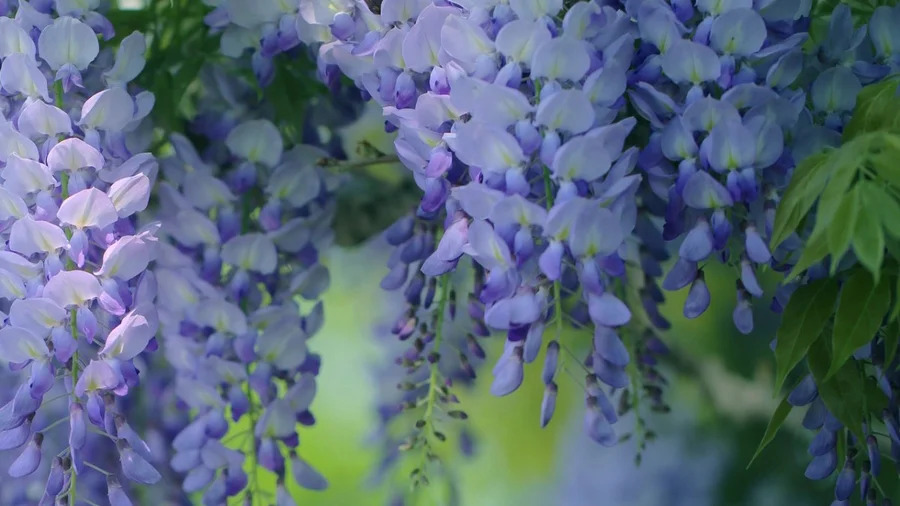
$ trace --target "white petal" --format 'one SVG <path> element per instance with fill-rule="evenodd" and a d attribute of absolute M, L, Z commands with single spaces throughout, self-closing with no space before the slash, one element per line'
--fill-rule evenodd
<path fill-rule="evenodd" d="M 124 218 L 145 209 L 148 203 L 150 194 L 151 186 L 149 178 L 143 172 L 136 175 L 120 179 L 112 184 L 107 192 L 107 194 L 118 214 L 119 218 Z"/>
<path fill-rule="evenodd" d="M 67 198 L 60 206 L 57 216 L 61 223 L 73 225 L 79 228 L 86 228 L 91 227 L 104 228 L 116 222 L 119 216 L 115 207 L 109 196 L 96 188 L 87 188 Z"/>

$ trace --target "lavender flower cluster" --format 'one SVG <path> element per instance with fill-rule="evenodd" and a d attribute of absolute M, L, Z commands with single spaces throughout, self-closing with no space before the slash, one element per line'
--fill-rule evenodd
<path fill-rule="evenodd" d="M 323 325 L 322 295 L 330 282 L 321 255 L 332 243 L 338 179 L 322 164 L 333 154 L 319 146 L 286 142 L 273 113 L 242 74 L 252 74 L 263 88 L 275 82 L 278 59 L 314 49 L 320 79 L 336 90 L 343 75 L 381 108 L 397 155 L 422 193 L 418 207 L 389 227 L 383 236 L 393 249 L 381 287 L 398 293 L 402 307 L 389 330 L 403 346 L 394 375 L 398 392 L 379 407 L 381 436 L 396 450 L 395 420 L 415 419 L 398 446 L 423 457 L 410 474 L 414 483 L 427 483 L 448 419 L 466 419 L 453 390 L 475 381 L 491 334 L 505 333 L 504 349 L 492 366 L 491 394 L 507 396 L 523 385 L 527 365 L 542 358 L 540 426 L 551 423 L 563 372 L 570 373 L 584 394 L 583 432 L 604 447 L 630 436 L 618 421 L 632 411 L 641 448 L 644 411 L 668 411 L 659 360 L 670 351 L 660 337 L 671 324 L 659 313 L 665 290 L 688 289 L 682 314 L 697 319 L 712 303 L 704 272 L 712 262 L 724 263 L 737 277 L 732 322 L 742 334 L 754 331 L 752 300 L 767 295 L 757 276 L 766 269 L 787 273 L 800 261 L 805 231 L 772 246 L 775 212 L 796 166 L 810 155 L 838 145 L 862 87 L 900 71 L 900 7 L 878 7 L 867 24 L 856 28 L 849 7 L 837 6 L 820 45 L 810 44 L 811 4 L 802 0 L 449 1 L 407 0 L 210 0 L 206 24 L 229 60 L 204 66 L 188 132 L 163 132 L 153 124 L 154 95 L 134 83 L 145 66 L 146 38 L 136 31 L 112 46 L 115 30 L 97 0 L 0 0 L 0 361 L 7 364 L 0 410 L 0 450 L 9 450 L 7 473 L 18 480 L 41 475 L 42 487 L 0 488 L 2 504 L 71 504 L 106 500 L 117 506 L 152 497 L 134 485 L 179 481 L 180 490 L 160 485 L 155 496 L 183 502 L 196 492 L 204 504 L 292 504 L 287 482 L 319 491 L 328 481 L 298 454 L 298 427 L 316 423 L 311 407 L 322 359 L 306 345 Z M 881 457 L 878 436 L 867 423 L 863 442 L 828 410 L 813 376 L 807 376 L 786 399 L 794 406 L 810 406 L 803 425 L 815 431 L 807 477 L 822 480 L 837 471 L 840 440 L 848 450 L 835 487 L 836 504 L 847 504 L 858 481 L 862 498 L 874 505 Z M 873 364 L 889 404 L 882 417 L 894 460 L 900 459 L 900 412 L 895 401 L 900 365 L 885 360 L 880 337 L 855 354 Z M 773 294 L 771 310 L 781 312 L 794 290 L 827 274 L 823 265 L 813 265 L 799 281 L 784 283 Z M 163 412 L 150 421 L 132 415 L 151 404 L 156 395 Z M 260 490 L 259 467 L 278 477 L 274 493 Z M 379 470 L 388 471 L 398 455 L 391 450 Z M 464 454 L 473 442 L 462 429 Z M 581 345 L 580 330 L 593 336 Z"/>
<path fill-rule="evenodd" d="M 157 169 L 155 158 L 149 152 L 144 120 L 155 102 L 151 92 L 130 93 L 129 84 L 144 68 L 145 37 L 136 32 L 123 39 L 116 52 L 98 43 L 113 38 L 113 28 L 92 2 L 20 2 L 15 8 L 4 3 L 0 20 L 0 83 L 3 91 L 0 142 L 2 217 L 2 328 L 0 332 L 0 361 L 11 364 L 0 414 L 0 449 L 17 452 L 6 471 L 10 477 L 25 480 L 45 462 L 50 469 L 39 497 L 29 487 L 3 487 L 0 498 L 4 504 L 74 504 L 87 480 L 102 481 L 109 501 L 115 505 L 131 505 L 121 481 L 153 485 L 161 475 L 151 464 L 150 448 L 131 427 L 119 401 L 140 383 L 139 355 L 157 348 L 157 280 L 147 267 L 155 257 L 159 222 L 139 223 L 136 214 L 146 208 Z M 111 459 L 92 461 L 111 449 L 118 455 L 110 469 L 100 467 Z"/>
<path fill-rule="evenodd" d="M 848 6 L 837 6 L 821 46 L 809 46 L 810 4 L 802 1 L 730 2 L 631 0 L 624 2 L 441 2 L 386 0 L 375 7 L 363 2 L 302 2 L 296 20 L 302 42 L 319 43 L 319 70 L 326 82 L 341 72 L 383 108 L 387 131 L 396 131 L 395 151 L 423 192 L 418 218 L 442 221 L 443 235 L 415 276 L 443 276 L 467 257 L 485 273 L 484 281 L 475 283 L 469 296 L 484 308 L 476 315 L 492 330 L 507 332 L 506 348 L 493 369 L 492 394 L 511 394 L 523 381 L 523 364 L 536 359 L 546 328 L 555 329 L 546 349 L 542 379 L 547 386 L 540 421 L 545 426 L 554 412 L 558 363 L 572 353 L 562 342 L 562 323 L 593 329 L 595 339 L 587 361 L 585 432 L 605 446 L 619 441 L 612 427 L 619 415 L 607 395 L 632 389 L 649 391 L 657 409 L 666 410 L 658 395 L 663 382 L 647 349 L 665 350 L 655 333 L 670 326 L 656 308 L 664 299 L 655 279 L 668 291 L 689 287 L 683 314 L 694 319 L 707 311 L 712 298 L 702 269 L 714 259 L 732 268 L 738 278 L 733 317 L 735 328 L 748 335 L 754 328 L 751 300 L 765 295 L 757 273 L 767 268 L 787 273 L 797 262 L 803 242 L 797 233 L 770 251 L 775 209 L 796 165 L 810 155 L 838 145 L 861 88 L 898 71 L 897 35 L 888 27 L 897 19 L 898 8 L 878 7 L 867 26 L 855 27 Z M 833 473 L 836 463 L 835 437 L 816 449 L 808 477 L 820 479 Z M 852 450 L 836 487 L 837 500 L 846 501 L 855 483 Z M 383 287 L 400 289 L 409 264 L 393 259 Z M 780 313 L 798 282 L 780 285 L 772 301 L 772 310 Z M 664 277 L 660 263 L 668 258 L 667 241 L 677 245 L 677 260 Z M 401 221 L 388 231 L 388 240 L 404 232 L 410 225 Z M 870 444 L 869 474 L 877 457 L 877 445 Z M 874 495 L 865 478 L 860 482 L 864 498 Z M 887 413 L 885 424 L 896 427 L 896 413 Z M 893 389 L 882 376 L 886 394 L 893 400 Z M 627 409 L 632 396 L 621 395 L 620 404 Z M 835 435 L 834 416 L 825 433 Z"/>

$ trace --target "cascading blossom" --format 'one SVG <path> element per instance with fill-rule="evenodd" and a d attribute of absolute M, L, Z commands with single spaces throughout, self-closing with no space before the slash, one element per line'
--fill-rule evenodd
<path fill-rule="evenodd" d="M 610 7 L 591 9 L 581 2 L 567 12 L 561 24 L 552 19 L 563 10 L 561 4 L 462 6 L 386 1 L 377 16 L 362 2 L 349 3 L 331 17 L 316 2 L 302 3 L 301 40 L 315 40 L 323 33 L 304 24 L 329 26 L 331 33 L 318 52 L 325 77 L 338 68 L 383 107 L 389 130 L 398 130 L 395 145 L 401 161 L 409 168 L 424 194 L 418 215 L 433 220 L 446 210 L 443 236 L 420 268 L 426 276 L 439 276 L 454 269 L 463 256 L 471 257 L 483 275 L 471 294 L 486 327 L 508 333 L 506 348 L 494 368 L 493 394 L 506 395 L 516 390 L 524 379 L 523 364 L 536 360 L 546 328 L 554 329 L 555 339 L 548 343 L 543 376 L 547 389 L 541 415 L 542 426 L 549 422 L 555 407 L 557 366 L 561 359 L 560 330 L 565 320 L 582 316 L 598 336 L 588 360 L 585 430 L 603 445 L 617 442 L 611 425 L 619 418 L 607 394 L 630 385 L 625 370 L 632 360 L 616 329 L 631 322 L 631 312 L 623 301 L 626 262 L 637 262 L 638 243 L 629 239 L 635 226 L 635 196 L 643 176 L 633 173 L 639 150 L 623 146 L 636 123 L 622 107 L 636 31 L 623 12 Z M 388 278 L 399 278 L 405 272 L 395 263 Z"/>
<path fill-rule="evenodd" d="M 296 453 L 298 438 L 296 424 L 311 425 L 316 421 L 309 407 L 315 394 L 320 360 L 305 344 L 323 324 L 322 302 L 309 306 L 304 301 L 316 301 L 328 285 L 328 272 L 318 261 L 319 252 L 331 242 L 329 227 L 331 178 L 315 165 L 326 153 L 311 146 L 297 146 L 284 151 L 279 131 L 267 120 L 247 119 L 229 128 L 225 139 L 210 137 L 208 142 L 221 144 L 224 150 L 209 149 L 207 156 L 201 156 L 184 136 L 172 136 L 175 156 L 163 162 L 165 182 L 160 185 L 162 228 L 169 242 L 162 247 L 155 272 L 162 290 L 159 303 L 165 351 L 177 374 L 176 389 L 182 402 L 195 413 L 191 422 L 173 440 L 172 469 L 186 474 L 182 487 L 187 494 L 203 490 L 203 504 L 223 504 L 227 497 L 241 496 L 246 501 L 268 500 L 259 496 L 255 475 L 245 473 L 244 458 L 279 475 L 278 504 L 289 501 L 283 485 L 288 476 L 304 488 L 322 489 L 328 481 Z M 248 424 L 246 437 L 224 440 L 229 427 L 226 411 L 234 422 Z"/>
<path fill-rule="evenodd" d="M 130 426 L 118 400 L 138 386 L 141 371 L 135 361 L 143 351 L 156 349 L 156 278 L 147 268 L 155 258 L 158 223 L 139 224 L 135 215 L 147 206 L 157 164 L 147 148 L 134 133 L 153 105 L 153 94 L 130 95 L 127 84 L 143 69 L 143 36 L 136 32 L 125 38 L 108 73 L 93 66 L 101 51 L 98 36 L 107 41 L 112 35 L 103 16 L 88 7 L 45 2 L 38 6 L 20 2 L 12 17 L 0 17 L 0 84 L 6 95 L 4 117 L 0 122 L 0 190 L 3 248 L 0 252 L 3 324 L 0 330 L 0 361 L 8 363 L 21 379 L 13 397 L 0 410 L 0 448 L 19 453 L 6 470 L 12 478 L 25 479 L 41 468 L 50 468 L 42 496 L 29 498 L 29 504 L 62 504 L 89 495 L 78 483 L 97 479 L 109 483 L 108 496 L 114 506 L 131 504 L 123 487 L 124 483 L 154 484 L 160 473 L 150 464 L 150 448 Z M 110 440 L 119 469 L 101 469 L 96 437 L 95 432 Z M 67 410 L 57 403 L 67 398 Z"/>
<path fill-rule="evenodd" d="M 808 156 L 836 144 L 862 87 L 897 71 L 895 36 L 886 29 L 897 8 L 879 7 L 869 27 L 854 27 L 848 6 L 836 7 L 824 43 L 814 51 L 805 50 L 810 4 L 789 0 L 756 4 L 633 0 L 602 5 L 589 2 L 432 3 L 425 1 L 384 1 L 375 13 L 364 2 L 301 2 L 297 25 L 300 41 L 319 44 L 319 70 L 327 83 L 340 71 L 383 108 L 388 131 L 396 131 L 395 152 L 424 192 L 418 216 L 433 220 L 445 212 L 444 234 L 420 271 L 433 277 L 452 271 L 463 256 L 472 258 L 487 275 L 473 294 L 484 304 L 484 323 L 508 334 L 506 347 L 494 369 L 493 394 L 506 395 L 522 383 L 524 363 L 535 359 L 546 326 L 560 328 L 563 321 L 594 328 L 593 352 L 587 361 L 585 432 L 604 445 L 618 441 L 610 425 L 619 418 L 600 382 L 612 389 L 645 389 L 655 409 L 667 409 L 658 396 L 664 381 L 654 367 L 653 353 L 666 351 L 653 330 L 669 328 L 657 308 L 664 298 L 656 281 L 669 254 L 666 241 L 676 241 L 678 258 L 661 283 L 667 291 L 690 287 L 683 312 L 688 319 L 704 314 L 712 300 L 702 272 L 706 263 L 716 259 L 734 268 L 739 278 L 732 321 L 742 334 L 754 330 L 751 298 L 765 295 L 757 273 L 768 267 L 787 273 L 798 260 L 802 238 L 796 234 L 770 251 L 775 208 L 795 166 Z M 557 364 L 562 358 L 559 330 L 547 346 L 543 375 L 547 388 L 540 423 L 547 424 L 555 408 Z M 816 451 L 810 477 L 828 477 L 836 467 L 834 438 Z M 845 502 L 854 481 L 853 452 L 838 480 L 836 498 Z M 771 307 L 779 313 L 798 284 L 794 281 L 778 288 Z M 407 276 L 406 266 L 393 262 L 386 282 L 396 289 Z M 815 384 L 810 395 L 792 396 L 795 403 L 815 400 Z M 640 398 L 621 396 L 620 407 Z M 826 434 L 839 430 L 832 416 Z M 898 414 L 885 413 L 889 427 Z M 643 309 L 634 322 L 635 302 Z M 635 137 L 638 127 L 650 137 Z M 633 363 L 639 375 L 627 375 Z"/>

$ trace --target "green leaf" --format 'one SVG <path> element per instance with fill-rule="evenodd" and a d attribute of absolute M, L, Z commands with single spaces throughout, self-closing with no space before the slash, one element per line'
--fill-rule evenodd
<path fill-rule="evenodd" d="M 896 283 L 894 293 L 894 306 L 891 312 L 890 319 L 893 320 L 900 320 L 900 275 L 898 275 L 896 279 Z"/>
<path fill-rule="evenodd" d="M 772 250 L 788 237 L 798 227 L 802 220 L 810 210 L 827 183 L 830 172 L 824 166 L 829 157 L 828 151 L 805 158 L 795 169 L 791 181 L 778 205 L 770 245 Z"/>
<path fill-rule="evenodd" d="M 884 330 L 884 343 L 885 355 L 884 364 L 891 364 L 897 352 L 898 342 L 900 342 L 900 320 L 895 319 L 886 326 Z"/>
<path fill-rule="evenodd" d="M 877 137 L 873 141 L 869 149 L 870 155 L 868 160 L 872 169 L 874 169 L 875 175 L 888 184 L 895 190 L 900 190 L 900 168 L 898 168 L 897 161 L 900 156 L 900 135 L 884 132 L 879 132 Z M 900 116 L 900 109 L 896 112 Z"/>
<path fill-rule="evenodd" d="M 832 256 L 831 268 L 832 276 L 836 271 L 837 267 L 850 245 L 856 225 L 860 207 L 858 187 L 854 187 L 842 197 L 827 230 L 827 240 L 829 252 Z"/>
<path fill-rule="evenodd" d="M 831 413 L 856 435 L 862 439 L 862 424 L 866 409 L 865 384 L 861 375 L 854 363 L 847 363 L 828 379 L 825 379 L 825 370 L 831 358 L 825 341 L 821 340 L 809 349 L 809 364 L 814 377 L 819 395 Z"/>
<path fill-rule="evenodd" d="M 864 189 L 861 194 L 861 199 L 865 207 L 872 207 L 878 219 L 886 232 L 891 236 L 895 238 L 900 238 L 900 218 L 900 204 L 894 197 L 890 195 L 880 186 L 870 181 L 865 181 L 858 184 L 864 185 Z"/>
<path fill-rule="evenodd" d="M 900 116 L 898 112 L 900 108 L 900 97 L 895 93 L 900 82 L 900 76 L 896 76 L 865 87 L 858 95 L 856 107 L 852 117 L 844 129 L 843 138 L 847 141 L 865 133 L 881 130 L 900 132 Z"/>
<path fill-rule="evenodd" d="M 785 379 L 792 369 L 803 359 L 810 347 L 818 338 L 831 316 L 838 292 L 837 282 L 829 278 L 815 281 L 807 285 L 799 287 L 792 295 L 782 315 L 782 321 L 777 333 L 777 339 L 775 352 L 776 364 L 775 392 L 779 392 Z"/>
<path fill-rule="evenodd" d="M 870 199 L 871 187 L 878 188 L 873 184 L 869 183 L 864 186 L 860 185 L 856 187 L 858 197 L 859 209 L 853 233 L 852 246 L 858 260 L 872 275 L 876 284 L 879 282 L 881 266 L 884 259 L 885 241 L 880 214 L 884 212 L 884 209 L 877 207 L 875 199 Z M 900 220 L 900 214 L 895 214 L 895 220 Z"/>
<path fill-rule="evenodd" d="M 826 257 L 828 253 L 828 248 L 825 229 L 818 231 L 814 231 L 804 246 L 800 257 L 786 278 L 785 282 L 791 281 L 811 266 L 817 263 Z"/>
<path fill-rule="evenodd" d="M 782 425 L 793 408 L 787 401 L 786 395 L 772 415 L 762 439 L 756 451 L 747 465 L 748 469 L 762 452 L 774 438 Z"/>
<path fill-rule="evenodd" d="M 875 284 L 872 276 L 864 270 L 859 269 L 843 284 L 836 314 L 832 340 L 833 358 L 827 377 L 838 371 L 857 349 L 872 340 L 880 327 L 883 319 L 888 310 L 890 298 L 890 289 L 886 283 Z"/>

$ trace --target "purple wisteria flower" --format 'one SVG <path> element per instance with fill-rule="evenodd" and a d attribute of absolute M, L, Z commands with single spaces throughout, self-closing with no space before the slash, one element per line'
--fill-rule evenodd
<path fill-rule="evenodd" d="M 17 372 L 0 413 L 1 448 L 18 454 L 6 470 L 11 477 L 24 480 L 41 470 L 39 480 L 47 482 L 42 495 L 29 504 L 75 503 L 84 492 L 80 483 L 109 479 L 111 495 L 119 497 L 113 504 L 130 504 L 118 480 L 151 485 L 160 479 L 145 441 L 129 425 L 120 400 L 140 384 L 139 355 L 155 348 L 154 338 L 158 326 L 156 277 L 147 269 L 156 256 L 158 223 L 140 223 L 136 214 L 146 208 L 157 170 L 153 156 L 133 133 L 152 107 L 152 93 L 130 94 L 128 84 L 143 68 L 143 36 L 137 32 L 125 38 L 109 74 L 95 66 L 101 42 L 112 37 L 99 13 L 85 7 L 71 8 L 64 2 L 19 3 L 18 8 L 0 19 L 0 81 L 8 109 L 0 124 L 0 163 L 3 249 L 0 253 L 3 325 L 0 331 L 0 360 Z M 92 431 L 103 435 L 115 459 L 104 458 Z M 111 73 L 128 64 L 131 70 L 114 80 Z"/>

